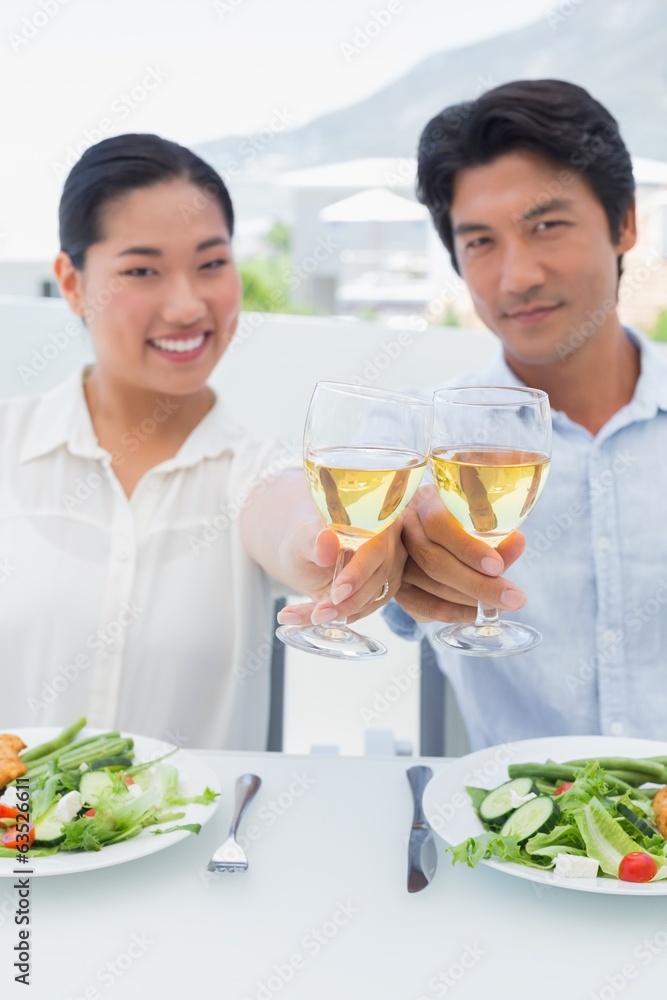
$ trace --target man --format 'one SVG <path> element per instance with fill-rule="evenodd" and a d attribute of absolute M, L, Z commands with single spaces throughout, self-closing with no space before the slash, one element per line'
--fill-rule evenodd
<path fill-rule="evenodd" d="M 503 352 L 491 369 L 458 384 L 526 385 L 548 391 L 553 413 L 554 441 L 551 471 L 543 494 L 523 527 L 527 547 L 517 532 L 496 551 L 468 536 L 445 510 L 433 486 L 422 487 L 405 516 L 403 539 L 409 555 L 397 601 L 410 617 L 393 605 L 385 612 L 396 632 L 416 636 L 419 622 L 473 620 L 476 598 L 508 610 L 543 633 L 543 643 L 527 653 L 499 658 L 463 656 L 437 645 L 438 662 L 454 687 L 473 748 L 540 735 L 595 733 L 665 738 L 667 714 L 667 501 L 667 361 L 644 337 L 621 326 L 616 306 L 623 256 L 636 242 L 632 164 L 613 117 L 582 88 L 558 80 L 518 81 L 495 88 L 474 101 L 445 109 L 426 126 L 419 145 L 418 190 L 457 269 L 468 285 L 478 315 L 497 336 Z M 499 575 L 516 560 L 510 582 Z"/>

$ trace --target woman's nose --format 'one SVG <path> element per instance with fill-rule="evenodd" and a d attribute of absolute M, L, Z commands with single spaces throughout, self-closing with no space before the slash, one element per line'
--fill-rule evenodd
<path fill-rule="evenodd" d="M 191 326 L 205 317 L 206 306 L 193 283 L 186 278 L 182 278 L 171 281 L 166 292 L 165 298 L 162 308 L 162 315 L 166 324 L 177 326 Z"/>

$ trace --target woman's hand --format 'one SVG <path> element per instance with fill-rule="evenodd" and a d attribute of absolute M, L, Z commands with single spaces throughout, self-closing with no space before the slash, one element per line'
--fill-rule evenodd
<path fill-rule="evenodd" d="M 320 519 L 302 525 L 285 540 L 281 557 L 285 577 L 293 582 L 301 581 L 300 591 L 313 597 L 312 602 L 286 607 L 277 617 L 281 624 L 292 625 L 323 624 L 341 617 L 354 621 L 376 611 L 391 599 L 398 591 L 407 554 L 401 540 L 402 519 L 400 519 L 365 543 L 354 553 L 337 578 L 334 592 L 330 593 L 334 569 L 340 545 L 337 535 L 330 529 L 323 529 Z M 390 585 L 383 595 L 386 580 Z"/>
<path fill-rule="evenodd" d="M 490 607 L 497 607 L 501 610 L 516 610 L 526 603 L 525 593 L 499 575 L 521 555 L 525 547 L 525 537 L 519 532 L 514 532 L 495 549 L 468 534 L 443 505 L 434 485 L 420 487 L 404 514 L 403 542 L 408 554 L 401 587 L 396 595 L 397 602 L 417 621 L 465 622 L 474 620 L 478 599 Z"/>
<path fill-rule="evenodd" d="M 289 593 L 308 595 L 312 601 L 299 605 L 291 605 L 279 615 L 282 624 L 310 624 L 312 615 L 316 625 L 344 615 L 354 621 L 376 610 L 392 598 L 399 588 L 407 554 L 401 540 L 402 522 L 401 518 L 364 544 L 354 553 L 339 575 L 333 602 L 330 591 L 340 545 L 336 534 L 323 526 L 310 495 L 302 471 L 289 470 L 257 488 L 242 511 L 240 525 L 242 538 L 247 551 L 271 576 L 285 584 Z M 383 595 L 385 581 L 389 581 L 388 591 Z"/>

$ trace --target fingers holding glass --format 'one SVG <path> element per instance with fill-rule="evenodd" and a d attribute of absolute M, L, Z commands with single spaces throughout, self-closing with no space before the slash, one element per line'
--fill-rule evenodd
<path fill-rule="evenodd" d="M 412 498 L 427 465 L 432 415 L 432 405 L 424 400 L 387 391 L 337 383 L 318 383 L 309 408 L 304 438 L 304 467 L 311 494 L 324 523 L 337 533 L 340 549 L 332 583 L 331 604 L 342 604 L 338 578 L 358 548 L 394 523 Z M 349 629 L 343 615 L 331 621 L 305 627 L 290 625 L 279 628 L 276 633 L 282 641 L 317 654 L 337 658 L 362 659 L 384 655 L 387 649 L 375 640 Z M 387 577 L 386 572 L 375 588 L 374 597 L 380 592 Z"/>
<path fill-rule="evenodd" d="M 551 453 L 551 421 L 547 394 L 539 390 L 514 387 L 462 387 L 442 390 L 435 394 L 433 440 L 430 460 L 435 485 L 444 505 L 468 533 L 495 548 L 523 523 L 540 496 L 548 475 Z M 475 623 L 445 626 L 434 637 L 440 642 L 465 654 L 497 656 L 526 651 L 541 642 L 541 635 L 529 626 L 500 620 L 497 607 L 479 600 Z M 510 595 L 504 606 L 518 607 Z"/>

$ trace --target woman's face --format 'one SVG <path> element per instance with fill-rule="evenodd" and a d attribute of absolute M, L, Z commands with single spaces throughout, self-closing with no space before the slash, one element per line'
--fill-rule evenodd
<path fill-rule="evenodd" d="M 102 239 L 87 249 L 83 271 L 74 270 L 67 254 L 60 254 L 55 268 L 64 294 L 72 308 L 85 319 L 91 335 L 98 373 L 141 389 L 175 395 L 188 395 L 201 389 L 233 337 L 240 309 L 241 283 L 232 255 L 230 237 L 223 213 L 217 199 L 186 180 L 178 179 L 131 191 L 106 205 L 102 215 Z"/>

